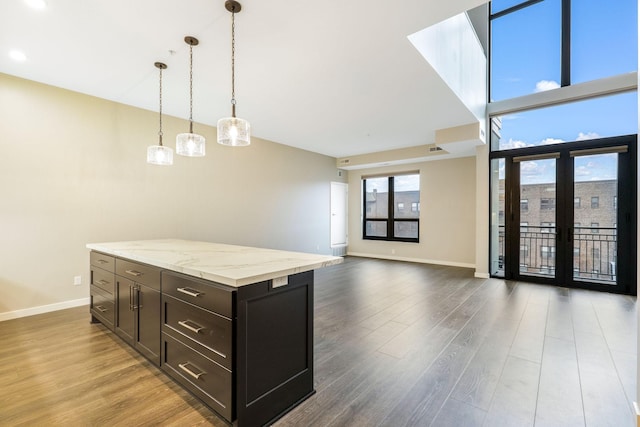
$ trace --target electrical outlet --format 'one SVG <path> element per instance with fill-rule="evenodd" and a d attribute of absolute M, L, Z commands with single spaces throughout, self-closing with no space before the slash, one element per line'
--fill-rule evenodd
<path fill-rule="evenodd" d="M 75 286 L 79 286 L 82 285 L 82 276 L 74 276 L 74 280 L 73 283 Z"/>

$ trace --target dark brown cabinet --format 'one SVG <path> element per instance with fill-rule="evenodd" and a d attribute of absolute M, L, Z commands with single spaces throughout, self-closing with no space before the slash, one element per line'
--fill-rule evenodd
<path fill-rule="evenodd" d="M 117 258 L 116 263 L 116 290 L 117 310 L 115 322 L 115 332 L 124 340 L 136 349 L 156 365 L 160 366 L 160 322 L 161 316 L 160 269 L 124 260 Z"/>
<path fill-rule="evenodd" d="M 91 252 L 90 257 L 90 312 L 92 316 L 92 322 L 99 321 L 107 327 L 112 330 L 114 329 L 115 317 L 115 299 L 114 301 L 115 278 L 114 274 L 115 268 L 115 261 L 114 257 L 96 252 Z"/>
<path fill-rule="evenodd" d="M 313 270 L 286 276 L 286 283 L 274 287 L 272 280 L 234 287 L 118 257 L 107 256 L 95 251 L 91 253 L 91 307 L 92 321 L 100 321 L 165 372 L 170 377 L 201 400 L 230 424 L 245 427 L 268 425 L 283 415 L 313 393 Z"/>

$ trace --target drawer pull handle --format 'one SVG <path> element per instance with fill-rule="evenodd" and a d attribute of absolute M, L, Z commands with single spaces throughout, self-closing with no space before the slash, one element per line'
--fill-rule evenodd
<path fill-rule="evenodd" d="M 186 288 L 177 288 L 177 291 L 190 296 L 195 297 L 202 295 L 202 293 L 197 291 L 190 288 L 184 287 Z"/>
<path fill-rule="evenodd" d="M 110 262 L 108 261 L 103 259 L 99 259 L 96 261 L 100 264 L 106 264 Z"/>
<path fill-rule="evenodd" d="M 110 282 L 102 279 L 101 279 L 97 281 L 97 284 L 102 285 L 106 285 L 110 284 Z"/>
<path fill-rule="evenodd" d="M 197 334 L 205 328 L 190 320 L 185 320 L 187 321 L 178 321 L 178 324 L 183 327 Z M 188 322 L 192 323 L 195 327 L 190 325 Z"/>
<path fill-rule="evenodd" d="M 178 364 L 181 370 L 182 370 L 192 377 L 197 380 L 198 379 L 203 375 L 206 373 L 202 371 L 198 373 L 197 373 L 193 371 L 186 366 L 191 365 L 191 362 L 188 362 L 183 364 Z"/>
<path fill-rule="evenodd" d="M 142 276 L 144 274 L 135 270 L 125 270 L 125 272 L 136 277 Z"/>
<path fill-rule="evenodd" d="M 95 306 L 96 309 L 102 313 L 104 313 L 108 311 L 109 310 L 101 306 Z"/>

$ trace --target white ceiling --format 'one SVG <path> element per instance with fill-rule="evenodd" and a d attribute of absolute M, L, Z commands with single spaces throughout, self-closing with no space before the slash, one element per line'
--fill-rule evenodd
<path fill-rule="evenodd" d="M 237 115 L 251 121 L 253 136 L 336 157 L 341 157 L 433 143 L 435 130 L 469 123 L 476 120 L 408 41 L 406 36 L 482 3 L 486 0 L 406 0 L 399 2 L 376 0 L 241 0 L 243 9 L 236 17 L 236 83 Z M 43 11 L 32 10 L 21 0 L 1 0 L 0 5 L 0 72 L 154 111 L 158 110 L 158 70 L 152 65 L 159 60 L 169 65 L 163 76 L 163 110 L 167 114 L 188 119 L 188 45 L 182 40 L 188 35 L 197 37 L 201 44 L 194 48 L 194 121 L 215 126 L 218 119 L 230 115 L 230 15 L 224 7 L 224 0 L 47 0 L 48 8 Z M 25 62 L 14 62 L 7 54 L 12 49 L 19 49 L 28 56 Z"/>

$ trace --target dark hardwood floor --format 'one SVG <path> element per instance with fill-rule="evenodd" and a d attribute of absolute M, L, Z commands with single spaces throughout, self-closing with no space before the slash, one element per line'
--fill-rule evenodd
<path fill-rule="evenodd" d="M 635 297 L 551 287 L 492 279 L 475 279 L 469 269 L 354 258 L 347 258 L 344 264 L 316 271 L 315 295 L 315 384 L 317 393 L 277 422 L 275 426 L 635 426 L 635 414 L 637 307 Z M 0 323 L 0 426 L 62 425 L 66 426 L 223 425 L 210 411 L 102 326 L 89 324 L 88 308 L 82 307 Z"/>

